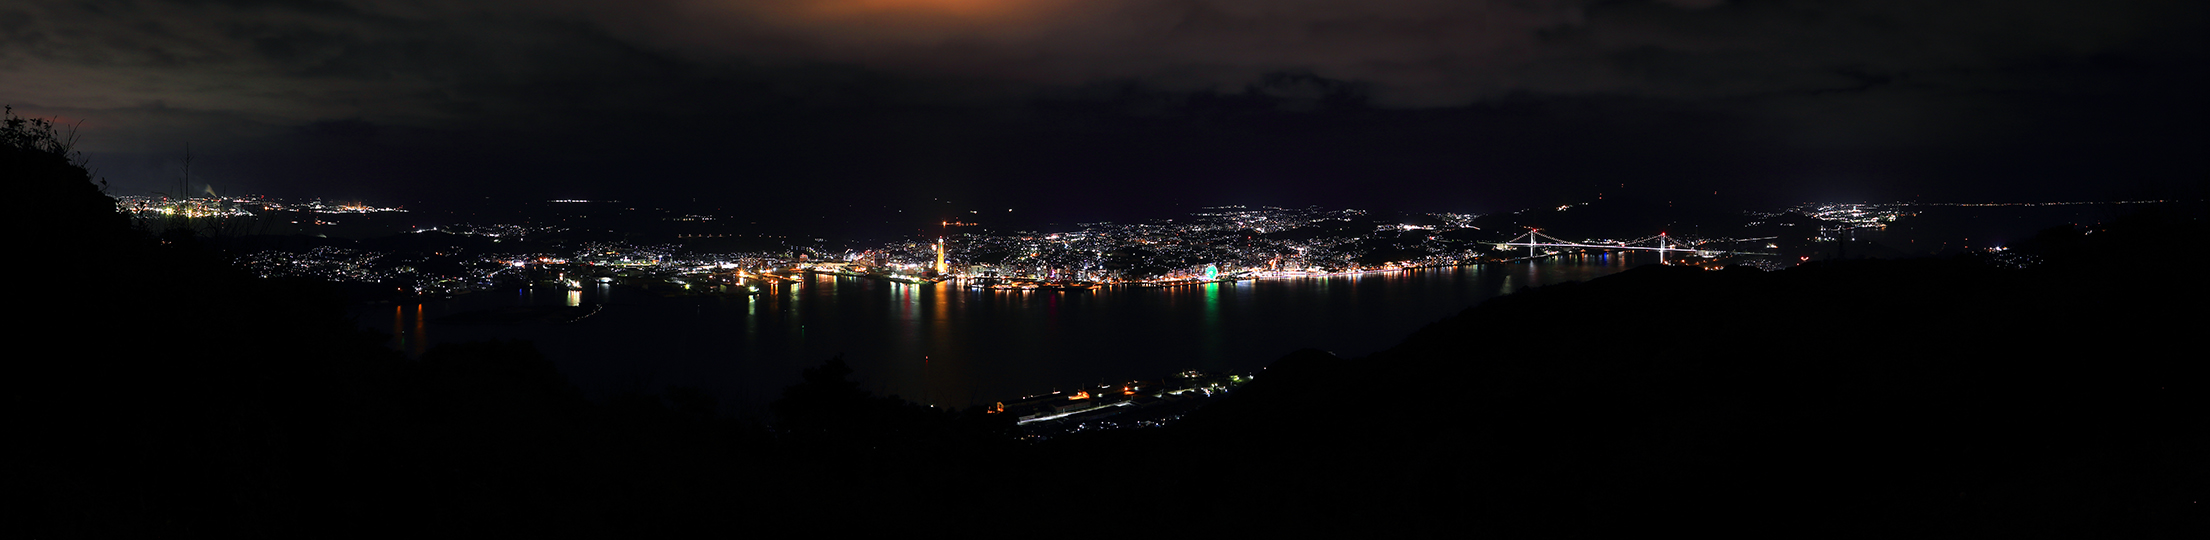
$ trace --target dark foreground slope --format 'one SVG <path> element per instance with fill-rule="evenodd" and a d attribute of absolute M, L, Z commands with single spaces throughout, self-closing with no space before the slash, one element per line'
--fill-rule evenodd
<path fill-rule="evenodd" d="M 1233 495 L 1177 509 L 1213 527 L 1294 531 L 1560 534 L 1682 530 L 1752 534 L 1860 533 L 1998 537 L 2159 536 L 2182 515 L 2200 516 L 2207 470 L 2201 347 L 2203 284 L 2184 275 L 2201 262 L 2181 254 L 2166 279 L 2131 279 L 2077 257 L 2026 270 L 2002 270 L 1973 259 L 1839 262 L 1776 272 L 1655 267 L 1499 298 L 1428 327 L 1390 351 L 1351 361 L 1310 350 L 1280 361 L 1234 399 L 1193 416 L 1174 433 L 1176 446 L 1206 448 L 1214 474 L 1204 485 L 1234 485 Z M 2192 234 L 2197 225 L 2154 222 L 2107 230 L 2093 242 L 2063 231 L 2044 236 L 2052 251 L 2107 254 Z"/>
<path fill-rule="evenodd" d="M 1683 531 L 1736 537 L 1846 533 L 1987 537 L 2156 536 L 2170 519 L 2200 513 L 2206 447 L 2201 378 L 2192 375 L 2203 288 L 2187 281 L 2112 279 L 2086 267 L 2002 270 L 1974 261 L 1849 261 L 1774 273 L 1651 268 L 1499 298 L 1422 330 L 1393 350 L 1350 361 L 1312 350 L 1284 357 L 1236 395 L 1172 427 L 1015 444 L 998 424 L 865 395 L 832 365 L 809 372 L 766 424 L 714 417 L 710 397 L 684 392 L 587 402 L 526 343 L 452 345 L 409 360 L 350 330 L 323 287 L 246 279 L 170 239 L 116 247 L 117 258 L 143 261 L 104 286 L 38 297 L 47 317 L 18 336 L 24 354 L 10 357 L 6 417 L 15 437 L 0 473 L 18 503 L 0 511 L 0 523 L 29 537 L 623 536 L 866 532 L 966 536 L 1284 535 L 1300 537 L 1483 536 L 1618 536 Z"/>
<path fill-rule="evenodd" d="M 2018 272 L 1972 260 L 1848 261 L 1772 273 L 1651 268 L 1499 298 L 1421 331 L 1391 351 L 1351 361 L 1310 350 L 1282 359 L 1241 392 L 1171 428 L 1069 437 L 1029 446 L 1008 437 L 1004 415 L 960 416 L 866 394 L 836 362 L 807 371 L 764 422 L 716 417 L 710 395 L 688 391 L 588 402 L 527 343 L 445 345 L 410 360 L 347 322 L 340 293 L 323 284 L 251 279 L 188 232 L 134 231 L 61 147 L 0 145 L 0 172 L 48 202 L 9 214 L 26 256 L 10 262 L 22 288 L 0 385 L 7 445 L 0 446 L 0 529 L 13 537 L 592 537 L 818 535 L 863 531 L 911 536 L 1639 536 L 1670 532 L 1770 537 L 1838 533 L 2002 537 L 2155 536 L 2168 519 L 2200 514 L 2206 468 L 2200 354 L 2202 283 L 2185 278 L 2202 257 L 2162 248 L 2204 236 L 2198 221 L 2167 219 L 2044 235 L 2049 264 Z M 2144 267 L 2099 268 L 2097 256 L 2160 253 L 2172 279 L 2139 279 Z"/>

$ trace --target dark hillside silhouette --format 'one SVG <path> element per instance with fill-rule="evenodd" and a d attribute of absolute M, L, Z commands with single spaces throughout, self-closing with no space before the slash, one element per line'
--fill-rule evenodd
<path fill-rule="evenodd" d="M 131 228 L 129 220 L 115 211 L 116 201 L 95 184 L 80 154 L 75 151 L 74 129 L 57 125 L 50 120 L 16 116 L 8 106 L 0 119 L 0 171 L 5 171 L 6 186 L 20 203 L 9 211 L 19 241 L 35 247 L 62 246 L 77 243 L 103 243 L 116 241 Z"/>
<path fill-rule="evenodd" d="M 1219 502 L 1220 526 L 1258 514 L 1275 516 L 1283 530 L 1365 527 L 1360 516 L 1415 514 L 1448 519 L 1395 523 L 1413 531 L 1505 529 L 1545 535 L 1687 528 L 1747 535 L 1776 531 L 2017 537 L 2154 536 L 2165 521 L 2199 511 L 2205 429 L 2199 356 L 2175 348 L 2205 325 L 2199 281 L 2114 279 L 2095 265 L 2060 261 L 2025 271 L 2002 270 L 1969 259 L 1835 262 L 1780 272 L 1649 267 L 1586 283 L 1554 286 L 1497 299 L 1424 329 L 1394 349 L 1354 361 L 1298 361 L 1279 377 L 1268 372 L 1229 402 L 1198 412 L 1179 429 L 1192 443 L 1243 460 L 1219 463 L 1256 496 Z M 2109 239 L 2092 252 L 2198 236 L 2199 224 L 2146 219 L 2112 224 L 2087 236 L 2051 234 L 2055 249 L 2080 249 L 2061 242 Z M 1307 504 L 1311 512 L 1277 510 Z"/>
<path fill-rule="evenodd" d="M 1395 348 L 1362 359 L 1296 351 L 1231 397 L 1169 428 L 1080 434 L 1032 445 L 1015 439 L 1005 415 L 943 411 L 865 392 L 841 360 L 807 370 L 765 419 L 715 416 L 714 395 L 692 388 L 589 402 L 527 342 L 444 345 L 408 360 L 346 320 L 342 294 L 325 283 L 250 278 L 191 235 L 133 232 L 48 125 L 10 117 L 0 179 L 45 198 L 17 234 L 42 250 L 16 261 L 27 285 L 3 382 L 9 440 L 0 475 L 13 504 L 0 507 L 0 529 L 22 537 L 276 537 L 381 536 L 614 537 L 896 533 L 919 536 L 1232 535 L 1236 537 L 1638 536 L 1677 531 L 1736 536 L 2154 537 L 2187 529 L 2157 526 L 2201 511 L 2207 447 L 2198 350 L 2205 285 L 2182 275 L 2205 261 L 2191 250 L 2164 251 L 2172 280 L 2113 274 L 2095 257 L 2152 250 L 2204 236 L 2200 221 L 2165 214 L 2044 232 L 2033 244 L 2046 263 L 2018 271 L 1975 258 L 1837 261 L 1775 272 L 1654 267 L 1497 298 L 1419 331 Z"/>

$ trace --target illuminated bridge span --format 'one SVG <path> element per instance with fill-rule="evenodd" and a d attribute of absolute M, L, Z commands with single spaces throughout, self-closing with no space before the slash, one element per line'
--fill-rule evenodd
<path fill-rule="evenodd" d="M 1529 259 L 1538 257 L 1536 248 L 1548 247 L 1623 250 L 1657 251 L 1661 261 L 1667 252 L 1685 252 L 1707 257 L 1729 254 L 1771 255 L 1766 253 L 1735 252 L 1699 249 L 1695 245 L 1669 236 L 1665 233 L 1629 241 L 1595 244 L 1570 241 L 1540 234 L 1538 228 L 1530 228 L 1529 232 L 1506 242 L 1496 244 L 1501 248 L 1527 246 Z"/>

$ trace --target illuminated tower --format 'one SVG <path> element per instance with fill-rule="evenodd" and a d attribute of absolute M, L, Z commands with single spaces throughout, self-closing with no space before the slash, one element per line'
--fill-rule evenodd
<path fill-rule="evenodd" d="M 940 236 L 935 247 L 936 254 L 935 271 L 938 276 L 947 275 L 947 268 L 945 260 L 945 252 L 944 239 Z"/>

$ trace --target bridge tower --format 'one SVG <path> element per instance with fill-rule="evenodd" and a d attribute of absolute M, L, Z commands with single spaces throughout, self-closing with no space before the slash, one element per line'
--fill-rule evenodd
<path fill-rule="evenodd" d="M 938 276 L 944 276 L 948 274 L 948 270 L 946 262 L 944 238 L 940 236 L 936 243 L 935 250 L 936 259 L 934 269 Z"/>

